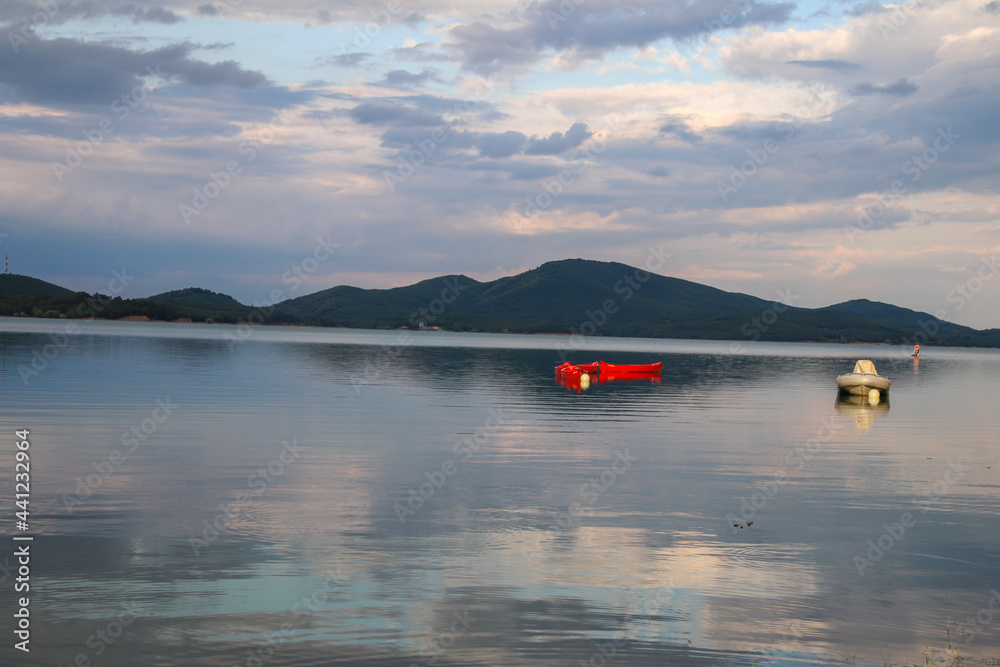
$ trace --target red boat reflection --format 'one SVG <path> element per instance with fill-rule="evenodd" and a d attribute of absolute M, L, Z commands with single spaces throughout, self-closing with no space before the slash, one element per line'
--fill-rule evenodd
<path fill-rule="evenodd" d="M 615 382 L 646 382 L 658 384 L 662 381 L 660 372 L 612 373 L 604 372 L 599 374 L 589 375 L 586 382 L 582 381 L 581 375 L 565 375 L 561 374 L 556 376 L 556 383 L 567 389 L 581 393 L 595 380 L 600 384 Z"/>

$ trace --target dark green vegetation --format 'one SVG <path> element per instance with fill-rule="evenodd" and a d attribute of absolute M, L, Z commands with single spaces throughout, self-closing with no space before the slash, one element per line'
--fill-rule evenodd
<path fill-rule="evenodd" d="M 75 293 L 70 290 L 45 281 L 27 276 L 12 274 L 0 274 L 0 296 L 14 295 L 21 296 L 69 297 Z"/>
<path fill-rule="evenodd" d="M 30 277 L 11 274 L 0 274 L 0 316 L 121 319 L 128 317 L 146 317 L 150 319 L 171 321 L 188 319 L 197 322 L 218 322 L 235 323 L 246 320 L 254 310 L 227 296 L 196 288 L 174 291 L 144 299 L 127 299 L 83 292 L 76 292 Z M 279 318 L 263 317 L 263 323 L 273 323 Z"/>
<path fill-rule="evenodd" d="M 197 322 L 213 322 L 234 323 L 245 321 L 256 323 L 293 323 L 295 319 L 282 315 L 267 313 L 253 307 L 242 304 L 230 296 L 204 289 L 192 287 L 151 296 L 148 300 L 174 308 L 177 312 L 182 314 L 178 316 Z"/>
<path fill-rule="evenodd" d="M 689 281 L 652 274 L 623 264 L 576 259 L 550 262 L 525 273 L 484 283 L 461 275 L 441 277 L 394 289 L 364 289 L 340 286 L 280 303 L 273 308 L 256 309 L 223 295 L 194 287 L 136 300 L 104 299 L 105 310 L 97 316 L 113 319 L 121 312 L 169 320 L 185 318 L 195 321 L 287 323 L 381 329 L 439 327 L 447 330 L 524 333 L 577 333 L 608 336 L 781 341 L 854 342 L 899 344 L 916 342 L 937 345 L 1000 346 L 1000 329 L 981 331 L 940 321 L 928 314 L 866 300 L 856 300 L 818 309 L 794 308 L 795 295 L 786 296 L 787 305 L 743 294 L 727 292 Z M 72 317 L 80 316 L 56 306 L 96 298 L 82 293 L 66 297 L 11 296 L 4 281 L 0 279 L 0 315 L 53 311 Z M 31 304 L 17 299 L 36 299 Z"/>

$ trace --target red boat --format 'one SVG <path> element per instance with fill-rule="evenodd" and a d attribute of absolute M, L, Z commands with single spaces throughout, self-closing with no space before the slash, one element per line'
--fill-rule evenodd
<path fill-rule="evenodd" d="M 556 373 L 562 375 L 578 375 L 584 372 L 591 373 L 595 373 L 612 372 L 617 374 L 640 373 L 659 373 L 662 369 L 662 362 L 658 362 L 650 364 L 614 364 L 600 361 L 584 364 L 574 364 L 567 362 L 555 368 Z"/>
<path fill-rule="evenodd" d="M 610 382 L 633 382 L 646 381 L 655 384 L 660 384 L 662 380 L 661 374 L 658 370 L 653 372 L 631 372 L 625 373 L 617 372 L 613 373 L 609 372 L 603 372 L 598 375 L 598 380 L 601 385 Z"/>

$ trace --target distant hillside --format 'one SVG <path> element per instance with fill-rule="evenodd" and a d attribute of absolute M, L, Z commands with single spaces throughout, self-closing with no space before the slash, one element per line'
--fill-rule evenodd
<path fill-rule="evenodd" d="M 577 259 L 550 262 L 524 273 L 484 283 L 462 276 L 444 276 L 404 287 L 383 290 L 336 287 L 281 303 L 276 310 L 314 324 L 374 328 L 412 327 L 421 322 L 461 330 L 535 332 L 569 332 L 589 321 L 604 335 L 642 336 L 696 333 L 688 323 L 707 314 L 766 307 L 768 302 L 755 297 L 727 292 L 688 281 L 640 272 L 637 279 L 636 269 L 623 264 Z M 614 302 L 613 313 L 597 313 L 609 299 Z"/>
<path fill-rule="evenodd" d="M 824 309 L 787 308 L 749 295 L 728 292 L 689 281 L 642 272 L 624 264 L 576 259 L 550 262 L 528 272 L 484 283 L 462 276 L 444 276 L 404 287 L 381 290 L 340 286 L 280 303 L 277 309 L 281 314 L 310 324 L 367 328 L 414 327 L 422 323 L 454 330 L 533 333 L 538 332 L 677 338 L 750 340 L 896 343 L 912 341 L 921 320 L 934 319 L 928 315 L 871 302 L 851 302 Z M 931 339 L 935 344 L 1000 345 L 1000 335 L 942 323 L 940 335 Z"/>
<path fill-rule="evenodd" d="M 76 294 L 70 290 L 39 279 L 17 274 L 0 274 L 0 296 L 33 296 L 68 297 Z"/>
<path fill-rule="evenodd" d="M 848 313 L 876 322 L 913 331 L 923 331 L 929 335 L 934 334 L 948 339 L 955 345 L 996 345 L 988 342 L 999 338 L 996 329 L 981 331 L 969 327 L 948 322 L 941 320 L 930 314 L 867 299 L 859 299 L 829 306 L 822 310 L 829 310 Z"/>
<path fill-rule="evenodd" d="M 549 262 L 531 271 L 482 283 L 462 275 L 444 276 L 393 289 L 364 289 L 343 285 L 280 303 L 265 313 L 227 295 L 193 287 L 159 294 L 144 300 L 77 293 L 27 276 L 0 276 L 0 315 L 30 317 L 98 317 L 110 319 L 139 316 L 168 321 L 281 323 L 378 329 L 440 327 L 447 330 L 524 333 L 576 333 L 606 336 L 735 340 L 854 342 L 898 344 L 915 342 L 943 345 L 1000 347 L 1000 328 L 982 331 L 937 320 L 929 314 L 862 299 L 815 309 L 789 307 L 744 294 L 728 292 L 689 281 L 653 274 L 619 263 L 573 259 Z"/>
<path fill-rule="evenodd" d="M 206 289 L 191 287 L 184 289 L 171 291 L 149 297 L 147 298 L 152 301 L 167 302 L 195 308 L 211 310 L 245 310 L 249 307 L 241 303 L 229 295 L 214 292 Z"/>
<path fill-rule="evenodd" d="M 917 330 L 924 326 L 932 330 L 936 327 L 942 332 L 951 335 L 971 334 L 978 331 L 969 327 L 954 324 L 939 320 L 930 314 L 919 312 L 889 304 L 862 299 L 858 299 L 828 306 L 822 310 L 831 310 L 853 314 L 863 318 L 893 326 L 897 326 Z"/>
<path fill-rule="evenodd" d="M 54 318 L 86 318 L 119 319 L 127 317 L 143 317 L 160 321 L 187 320 L 198 322 L 209 321 L 235 323 L 246 319 L 253 310 L 228 296 L 197 288 L 169 292 L 147 299 L 126 299 L 98 294 L 89 295 L 84 292 L 75 292 L 35 279 L 22 276 L 0 276 L 0 278 L 18 278 L 17 284 L 20 290 L 35 289 L 35 294 L 0 294 L 0 315 L 9 316 Z M 262 318 L 265 323 L 272 323 L 272 318 L 268 316 Z"/>

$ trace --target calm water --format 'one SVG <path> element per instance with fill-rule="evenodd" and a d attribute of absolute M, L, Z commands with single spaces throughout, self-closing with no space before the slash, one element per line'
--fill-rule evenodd
<path fill-rule="evenodd" d="M 30 655 L 13 649 L 14 571 L 0 589 L 3 626 L 2 664 L 49 665 L 552 665 L 950 664 L 959 655 L 971 664 L 1000 664 L 1000 457 L 998 453 L 1000 351 L 928 348 L 917 366 L 899 347 L 747 343 L 733 355 L 731 343 L 590 338 L 571 360 L 664 361 L 662 380 L 595 382 L 587 389 L 557 384 L 552 374 L 564 337 L 388 332 L 105 322 L 80 322 L 81 333 L 61 338 L 66 321 L 0 319 L 0 428 L 5 474 L 5 568 L 14 562 L 14 534 L 30 535 Z M 833 379 L 867 357 L 893 379 L 891 398 L 877 405 L 837 404 Z M 14 530 L 14 432 L 31 429 L 30 531 Z"/>

